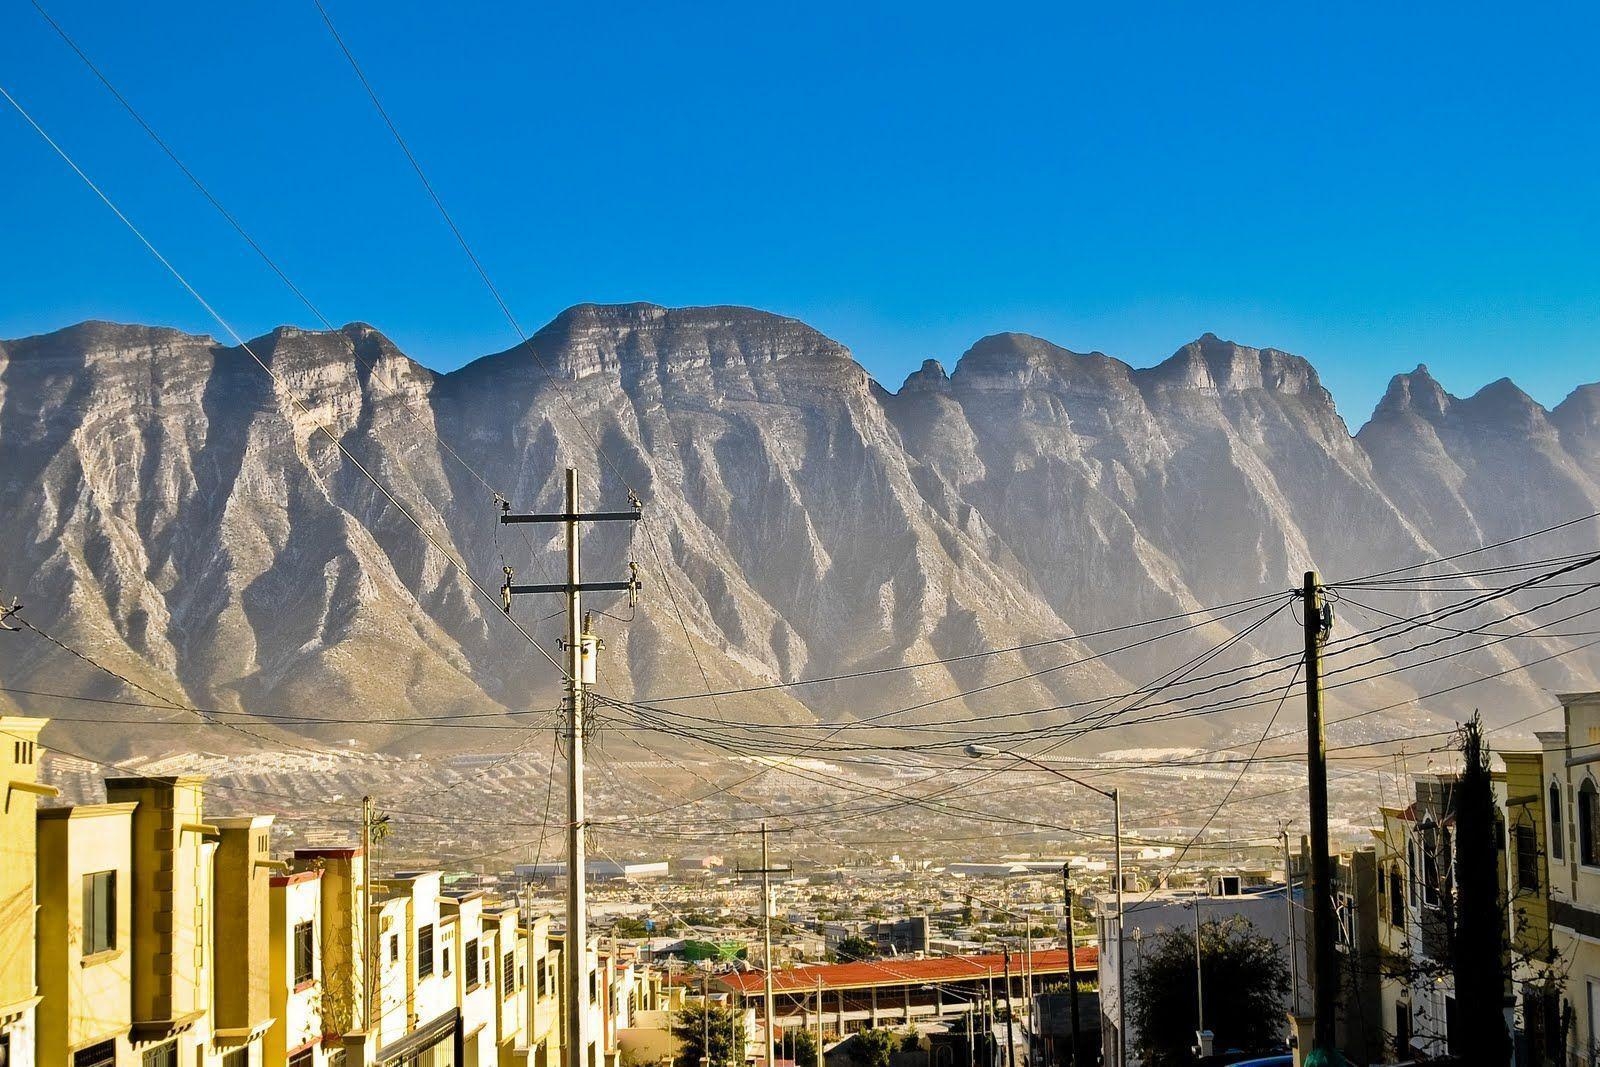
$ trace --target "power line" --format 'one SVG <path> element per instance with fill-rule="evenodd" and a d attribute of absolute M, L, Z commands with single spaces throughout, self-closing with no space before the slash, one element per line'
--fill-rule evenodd
<path fill-rule="evenodd" d="M 174 278 L 268 375 L 299 412 L 367 479 L 392 506 L 424 536 L 437 552 L 470 583 L 487 602 L 498 607 L 498 601 L 444 545 L 367 468 L 326 424 L 317 418 L 281 377 L 242 337 L 155 246 L 115 203 L 4 87 L 0 85 L 0 94 Z M 521 624 L 507 616 L 512 626 L 551 663 L 565 674 L 563 666 L 541 646 Z"/>

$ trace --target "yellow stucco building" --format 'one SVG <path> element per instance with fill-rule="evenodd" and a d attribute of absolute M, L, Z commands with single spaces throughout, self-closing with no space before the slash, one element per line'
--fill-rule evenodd
<path fill-rule="evenodd" d="M 6 1067 L 33 1067 L 39 996 L 32 939 L 18 934 L 35 928 L 37 902 L 35 861 L 36 847 L 36 808 L 39 797 L 53 795 L 55 790 L 38 784 L 39 738 L 42 720 L 0 715 L 0 785 L 5 789 L 0 811 L 0 933 L 0 1060 Z"/>
<path fill-rule="evenodd" d="M 477 890 L 451 889 L 437 870 L 395 874 L 370 882 L 362 848 L 306 848 L 283 860 L 272 857 L 272 815 L 206 816 L 202 777 L 114 775 L 105 780 L 106 803 L 38 805 L 56 791 L 38 782 L 40 719 L 0 717 L 0 766 L 7 782 L 0 845 L 0 902 L 7 932 L 0 945 L 0 1066 L 29 1067 L 552 1067 L 561 1062 L 560 938 L 551 936 L 549 916 L 523 917 L 513 904 Z M 589 945 L 590 1019 L 595 1067 L 615 1064 L 617 1032 L 632 1001 L 633 970 Z"/>

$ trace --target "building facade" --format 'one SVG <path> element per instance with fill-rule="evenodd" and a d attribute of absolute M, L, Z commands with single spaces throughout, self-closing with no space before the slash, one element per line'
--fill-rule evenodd
<path fill-rule="evenodd" d="M 479 891 L 448 890 L 439 871 L 411 872 L 373 880 L 362 848 L 307 848 L 281 859 L 272 855 L 272 816 L 207 817 L 201 777 L 113 775 L 105 780 L 106 804 L 38 805 L 56 792 L 38 781 L 40 719 L 2 717 L 0 723 L 6 794 L 0 825 L 0 900 L 7 936 L 0 939 L 0 1067 L 555 1067 L 563 1061 L 561 943 L 548 916 L 522 916 L 515 905 Z M 630 954 L 588 946 L 590 1065 L 619 1067 L 619 1037 L 636 1006 L 637 974 Z"/>

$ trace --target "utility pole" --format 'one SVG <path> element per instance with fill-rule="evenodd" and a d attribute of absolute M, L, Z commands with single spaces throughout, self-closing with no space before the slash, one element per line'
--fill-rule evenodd
<path fill-rule="evenodd" d="M 1075 962 L 1076 950 L 1075 928 L 1073 924 L 1073 889 L 1069 864 L 1064 863 L 1062 867 L 1064 906 L 1068 937 L 1068 962 L 1069 996 L 1071 1031 L 1071 1063 L 1077 1067 L 1081 1043 L 1080 1014 L 1077 967 Z"/>
<path fill-rule="evenodd" d="M 1331 629 L 1331 611 L 1324 602 L 1318 572 L 1306 571 L 1302 593 L 1305 680 L 1307 712 L 1310 843 L 1310 862 L 1307 888 L 1312 907 L 1313 1049 L 1332 1055 L 1336 1053 L 1336 1017 L 1338 990 L 1335 919 L 1332 894 L 1324 722 L 1322 715 L 1321 651 Z"/>
<path fill-rule="evenodd" d="M 1007 1042 L 1006 1059 L 1007 1067 L 1015 1067 L 1014 1028 L 1015 1014 L 1012 998 L 1012 986 L 1011 955 L 1008 943 L 1002 947 L 1004 952 L 1005 1006 L 1007 1012 L 1006 1029 Z"/>
<path fill-rule="evenodd" d="M 370 1034 L 373 1029 L 372 1009 L 373 1005 L 373 966 L 372 885 L 374 801 L 370 795 L 362 797 L 362 866 L 363 876 L 361 910 L 362 950 L 362 1011 L 361 1016 L 363 1029 Z"/>
<path fill-rule="evenodd" d="M 1298 919 L 1293 898 L 1294 879 L 1292 873 L 1291 858 L 1286 824 L 1280 833 L 1282 839 L 1285 870 L 1285 887 L 1289 942 L 1289 959 L 1291 974 L 1291 1012 L 1296 1018 L 1300 1015 L 1298 953 L 1298 938 L 1297 931 Z"/>
<path fill-rule="evenodd" d="M 774 1016 L 773 967 L 771 929 L 772 896 L 769 877 L 773 873 L 786 874 L 791 873 L 791 867 L 773 867 L 769 861 L 767 824 L 763 822 L 760 827 L 761 841 L 761 867 L 755 870 L 739 869 L 738 874 L 760 874 L 762 891 L 762 911 L 764 954 L 763 991 L 763 1004 L 764 1024 L 767 1034 L 767 1054 L 761 1058 L 768 1063 L 772 1062 L 776 1028 Z"/>
<path fill-rule="evenodd" d="M 1201 934 L 1201 894 L 1198 889 L 1195 894 L 1194 907 L 1195 957 L 1197 997 L 1197 1014 L 1196 1045 L 1202 1055 L 1209 1055 L 1211 1051 L 1205 1038 L 1203 972 Z"/>
<path fill-rule="evenodd" d="M 567 744 L 568 787 L 565 1013 L 567 1028 L 567 1067 L 588 1067 L 588 1043 L 584 1025 L 587 1012 L 587 939 L 584 780 L 585 701 L 586 685 L 593 680 L 599 641 L 587 633 L 581 610 L 582 591 L 627 591 L 632 601 L 640 586 L 636 567 L 630 562 L 630 578 L 623 582 L 582 583 L 580 572 L 580 523 L 586 521 L 639 521 L 643 507 L 635 497 L 631 511 L 580 514 L 577 468 L 566 470 L 565 512 L 553 514 L 511 514 L 509 502 L 503 502 L 500 523 L 560 523 L 565 529 L 568 580 L 564 584 L 512 585 L 513 570 L 506 566 L 502 597 L 502 608 L 509 614 L 513 595 L 535 593 L 561 593 L 567 597 L 567 714 L 563 728 Z"/>
<path fill-rule="evenodd" d="M 1026 944 L 1024 968 L 1024 978 L 1026 990 L 1024 1001 L 1029 1018 L 1026 1034 L 1029 1044 L 1027 1063 L 1032 1067 L 1037 1063 L 1037 1026 L 1031 914 L 1025 912 L 1024 917 L 1026 936 Z"/>
<path fill-rule="evenodd" d="M 823 981 L 820 972 L 817 976 L 817 1024 L 815 1062 L 815 1067 L 824 1067 L 824 1057 L 823 1048 L 824 1036 L 822 1016 L 823 1010 Z"/>
<path fill-rule="evenodd" d="M 1117 1050 L 1116 1061 L 1119 1067 L 1126 1067 L 1127 1061 L 1126 1040 L 1127 1035 L 1126 1014 L 1127 991 L 1125 973 L 1125 922 L 1123 856 L 1121 833 L 1121 816 L 1120 787 L 1114 787 L 1110 790 L 1114 813 L 1114 845 L 1115 851 L 1114 874 L 1116 881 L 1117 937 L 1116 964 L 1117 992 Z"/>

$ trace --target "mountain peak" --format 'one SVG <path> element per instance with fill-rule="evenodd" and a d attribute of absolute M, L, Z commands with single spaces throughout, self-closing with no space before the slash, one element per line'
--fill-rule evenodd
<path fill-rule="evenodd" d="M 1412 414 L 1431 420 L 1441 419 L 1456 401 L 1431 374 L 1425 363 L 1419 363 L 1413 372 L 1393 376 L 1373 415 L 1374 419 Z"/>
<path fill-rule="evenodd" d="M 1331 401 L 1311 364 L 1302 357 L 1272 348 L 1258 349 L 1220 338 L 1211 331 L 1177 349 L 1174 354 L 1148 372 L 1156 384 L 1219 394 L 1233 394 L 1259 390 L 1283 394 L 1320 396 Z"/>
<path fill-rule="evenodd" d="M 931 358 L 923 361 L 921 367 L 906 378 L 900 390 L 900 394 L 919 392 L 947 392 L 950 387 L 950 377 L 940 361 Z"/>

